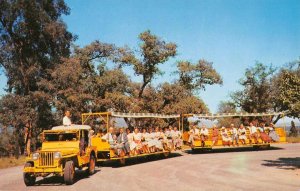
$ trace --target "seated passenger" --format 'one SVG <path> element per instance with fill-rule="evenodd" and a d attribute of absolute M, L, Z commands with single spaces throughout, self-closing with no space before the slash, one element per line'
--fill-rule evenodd
<path fill-rule="evenodd" d="M 174 131 L 173 131 L 172 135 L 174 146 L 174 147 L 177 151 L 178 148 L 180 150 L 182 146 L 182 133 L 176 128 L 178 127 L 174 127 Z"/>
<path fill-rule="evenodd" d="M 137 148 L 137 145 L 134 141 L 133 137 L 133 133 L 131 133 L 129 128 L 126 129 L 126 130 L 128 141 L 130 148 L 130 154 L 132 155 L 136 155 L 137 153 L 137 151 L 135 150 L 137 150 L 136 146 Z"/>
<path fill-rule="evenodd" d="M 130 155 L 130 143 L 129 145 L 127 134 L 125 133 L 123 128 L 120 128 L 120 133 L 117 139 L 117 142 L 118 144 L 122 144 L 124 149 L 124 151 L 126 155 Z"/>
<path fill-rule="evenodd" d="M 247 138 L 246 135 L 246 130 L 243 124 L 240 124 L 240 126 L 238 130 L 239 140 L 241 140 L 242 144 L 245 145 L 246 143 Z"/>
<path fill-rule="evenodd" d="M 150 134 L 147 132 L 145 128 L 142 129 L 142 135 L 141 133 L 142 137 L 142 145 L 143 153 L 149 153 L 148 143 Z"/>
<path fill-rule="evenodd" d="M 164 131 L 166 131 L 166 128 L 160 128 L 160 133 L 159 142 L 160 140 L 163 146 L 163 150 L 169 150 L 167 137 L 165 135 Z"/>
<path fill-rule="evenodd" d="M 149 151 L 152 153 L 156 151 L 156 147 L 154 146 L 156 146 L 156 142 L 155 138 L 156 134 L 153 130 L 153 128 L 149 128 L 149 134 L 148 139 L 150 139 L 146 142 L 148 142 Z"/>
<path fill-rule="evenodd" d="M 134 142 L 138 145 L 136 146 L 137 154 L 139 154 L 143 153 L 142 144 L 142 137 L 141 133 L 140 133 L 138 128 L 136 128 L 134 129 L 133 138 Z"/>
<path fill-rule="evenodd" d="M 167 139 L 167 144 L 170 149 L 170 150 L 174 150 L 174 144 L 172 134 L 173 136 L 174 131 L 172 126 L 170 124 L 169 127 L 166 131 L 165 135 Z"/>
<path fill-rule="evenodd" d="M 231 138 L 229 136 L 227 131 L 225 127 L 222 127 L 221 129 L 221 133 L 223 146 L 227 146 L 226 145 L 230 146 L 231 140 Z"/>
<path fill-rule="evenodd" d="M 192 125 L 192 129 L 189 131 L 189 135 L 188 144 L 189 142 L 192 146 L 194 145 L 194 141 L 196 140 L 200 140 L 199 129 L 197 129 L 195 125 L 193 127 Z"/>
<path fill-rule="evenodd" d="M 269 131 L 269 135 L 273 142 L 278 142 L 280 139 L 279 135 L 276 133 L 275 128 L 273 123 L 270 123 Z"/>
<path fill-rule="evenodd" d="M 216 125 L 214 124 L 212 128 L 212 142 L 213 146 L 217 145 L 218 141 L 219 133 L 219 131 Z"/>
<path fill-rule="evenodd" d="M 258 145 L 258 135 L 257 128 L 252 124 L 254 123 L 250 123 L 250 128 L 249 126 L 250 134 L 249 136 L 250 144 L 252 144 L 252 139 L 254 139 L 256 145 L 257 143 Z"/>
<path fill-rule="evenodd" d="M 120 147 L 122 146 L 118 144 L 117 143 L 117 138 L 115 134 L 114 133 L 114 128 L 110 127 L 108 133 L 106 133 L 103 137 L 102 135 L 102 139 L 107 141 L 110 145 L 110 149 L 111 148 L 117 156 L 118 154 L 119 156 L 118 149 L 121 149 Z"/>
<path fill-rule="evenodd" d="M 261 125 L 258 129 L 260 136 L 261 139 L 263 143 L 270 143 L 271 142 L 271 138 L 269 136 L 265 131 L 266 130 L 265 125 L 264 123 L 261 123 Z"/>
<path fill-rule="evenodd" d="M 232 144 L 233 146 L 235 141 L 237 146 L 239 145 L 239 143 L 238 131 L 234 126 L 234 124 L 230 124 L 230 130 L 232 142 Z"/>
<path fill-rule="evenodd" d="M 161 134 L 161 132 L 160 132 L 158 127 L 156 127 L 155 130 L 155 139 L 154 139 L 156 143 L 156 146 L 155 146 L 158 151 L 162 151 L 163 149 L 163 145 L 161 139 L 162 139 Z"/>
<path fill-rule="evenodd" d="M 203 148 L 205 146 L 205 142 L 208 138 L 209 132 L 205 125 L 203 123 L 201 130 L 200 131 L 201 145 Z"/>

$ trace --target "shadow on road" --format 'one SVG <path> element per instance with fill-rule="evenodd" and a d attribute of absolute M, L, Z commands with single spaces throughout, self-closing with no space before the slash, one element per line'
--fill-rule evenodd
<path fill-rule="evenodd" d="M 54 176 L 49 176 L 51 177 L 46 177 L 40 180 L 36 181 L 35 185 L 38 186 L 58 186 L 65 185 L 63 178 L 64 177 Z M 75 174 L 75 179 L 74 184 L 79 181 L 83 179 L 85 179 L 91 177 L 87 175 L 85 171 L 81 171 L 77 170 Z M 95 170 L 95 174 L 100 171 L 101 170 Z M 91 176 L 93 176 L 92 174 Z"/>
<path fill-rule="evenodd" d="M 108 167 L 117 168 L 134 165 L 142 164 L 156 161 L 163 160 L 167 160 L 170 158 L 178 157 L 182 156 L 182 154 L 175 152 L 177 153 L 170 153 L 168 157 L 163 156 L 162 154 L 160 155 L 153 155 L 145 156 L 141 157 L 131 158 L 126 159 L 125 165 L 120 164 L 120 162 L 118 161 L 109 161 L 103 162 L 100 164 L 98 164 L 102 167 Z"/>
<path fill-rule="evenodd" d="M 262 148 L 244 147 L 228 147 L 212 149 L 206 149 L 200 150 L 202 149 L 194 150 L 189 150 L 183 151 L 189 154 L 208 154 L 219 153 L 236 152 L 247 152 L 260 151 L 277 150 L 282 150 L 283 148 L 271 146 L 271 147 L 266 148 Z"/>
<path fill-rule="evenodd" d="M 293 158 L 279 158 L 276 160 L 264 160 L 265 163 L 261 164 L 264 166 L 273 167 L 275 167 L 279 169 L 291 170 L 295 170 L 300 168 L 300 157 L 297 157 Z"/>

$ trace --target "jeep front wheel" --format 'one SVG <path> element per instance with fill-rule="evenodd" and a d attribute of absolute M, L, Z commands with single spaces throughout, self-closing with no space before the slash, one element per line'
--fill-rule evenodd
<path fill-rule="evenodd" d="M 88 171 L 87 169 L 88 175 L 91 175 L 95 173 L 95 170 L 96 160 L 94 156 L 95 155 L 90 155 L 90 161 L 88 165 Z"/>
<path fill-rule="evenodd" d="M 68 185 L 70 185 L 74 183 L 75 171 L 75 169 L 73 161 L 68 161 L 65 163 L 64 174 L 64 182 Z"/>
<path fill-rule="evenodd" d="M 23 177 L 25 185 L 28 186 L 33 186 L 35 184 L 36 178 L 35 176 L 29 173 L 23 173 Z M 26 168 L 27 167 L 32 167 L 34 166 L 30 163 L 26 163 L 24 167 Z"/>

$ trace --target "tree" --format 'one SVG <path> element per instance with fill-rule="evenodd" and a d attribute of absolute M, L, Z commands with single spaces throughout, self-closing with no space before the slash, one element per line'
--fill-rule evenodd
<path fill-rule="evenodd" d="M 158 67 L 159 64 L 162 64 L 169 60 L 169 58 L 176 56 L 176 50 L 177 46 L 173 43 L 168 43 L 162 40 L 155 35 L 153 35 L 149 30 L 144 32 L 139 35 L 139 39 L 141 40 L 140 49 L 141 59 L 135 56 L 133 51 L 122 51 L 128 53 L 121 59 L 123 63 L 126 63 L 133 66 L 136 75 L 142 75 L 142 83 L 139 91 L 138 98 L 142 98 L 145 87 L 151 82 L 155 75 L 160 74 L 161 72 Z"/>
<path fill-rule="evenodd" d="M 298 133 L 297 129 L 295 125 L 294 121 L 291 121 L 291 127 L 289 136 L 297 137 Z"/>
<path fill-rule="evenodd" d="M 129 95 L 125 95 L 125 93 L 129 94 L 131 90 L 131 82 L 128 76 L 119 68 L 108 69 L 106 65 L 106 61 L 114 61 L 115 54 L 118 54 L 119 49 L 112 44 L 96 41 L 82 48 L 76 47 L 74 53 L 68 58 L 62 59 L 62 64 L 52 70 L 51 71 L 51 80 L 44 80 L 39 83 L 41 90 L 51 96 L 52 104 L 57 111 L 56 116 L 57 121 L 60 122 L 63 112 L 67 109 L 71 111 L 73 115 L 73 123 L 79 123 L 81 118 L 81 113 L 89 111 L 106 111 L 112 108 L 116 110 L 126 112 L 130 107 L 130 100 Z"/>
<path fill-rule="evenodd" d="M 300 89 L 300 68 L 296 63 L 298 62 L 294 62 L 289 66 L 281 69 L 279 73 L 273 77 L 272 83 L 273 93 L 272 95 L 276 110 L 286 112 L 286 115 L 290 117 L 299 118 L 300 116 L 300 93 L 299 95 Z"/>
<path fill-rule="evenodd" d="M 69 9 L 65 4 L 63 0 L 41 1 L 29 1 L 21 0 L 17 1 L 1 0 L 0 13 L 0 67 L 2 67 L 8 80 L 7 85 L 7 90 L 8 94 L 1 98 L 1 111 L 0 118 L 4 127 L 10 127 L 14 128 L 14 133 L 17 137 L 19 130 L 23 128 L 25 121 L 29 120 L 33 121 L 33 127 L 37 132 L 35 136 L 43 129 L 49 128 L 53 123 L 52 109 L 50 103 L 51 96 L 41 90 L 39 85 L 41 81 L 45 79 L 50 80 L 51 76 L 51 70 L 58 66 L 61 62 L 61 57 L 68 57 L 70 53 L 70 44 L 74 38 L 72 34 L 66 30 L 66 26 L 61 19 L 62 14 L 69 14 Z M 16 146 L 16 150 L 20 149 Z"/>
<path fill-rule="evenodd" d="M 67 31 L 65 25 L 60 18 L 62 14 L 69 14 L 69 9 L 62 0 L 44 1 L 23 1 L 25 0 L 15 1 L 1 0 L 0 13 L 0 64 L 5 70 L 6 75 L 8 79 L 8 92 L 14 92 L 19 95 L 29 95 L 31 91 L 36 91 L 38 87 L 37 83 L 40 79 L 49 77 L 48 69 L 52 69 L 59 64 L 61 57 L 69 56 L 70 50 L 70 44 L 73 39 L 72 34 Z"/>
<path fill-rule="evenodd" d="M 271 66 L 268 66 L 257 62 L 254 67 L 248 68 L 246 70 L 244 78 L 240 79 L 239 83 L 243 86 L 243 90 L 234 92 L 231 96 L 234 103 L 243 110 L 250 113 L 259 112 L 265 112 L 273 110 L 273 105 L 271 93 L 271 79 L 276 69 Z"/>
<path fill-rule="evenodd" d="M 218 84 L 222 84 L 223 82 L 221 77 L 213 67 L 211 62 L 201 59 L 195 64 L 193 64 L 187 61 L 179 61 L 177 64 L 178 71 L 179 75 L 179 83 L 188 90 L 192 92 L 193 91 L 204 89 L 205 91 L 205 86 L 208 85 Z"/>
<path fill-rule="evenodd" d="M 236 113 L 237 111 L 236 105 L 233 102 L 229 101 L 221 101 L 218 106 L 218 113 Z M 218 124 L 221 126 L 229 127 L 231 123 L 235 124 L 235 125 L 237 128 L 240 122 L 240 119 L 238 118 L 218 118 Z"/>

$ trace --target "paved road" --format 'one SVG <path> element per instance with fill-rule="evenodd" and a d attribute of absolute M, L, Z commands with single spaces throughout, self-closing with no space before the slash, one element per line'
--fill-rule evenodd
<path fill-rule="evenodd" d="M 92 176 L 87 177 L 80 173 L 75 184 L 71 186 L 66 186 L 60 182 L 60 179 L 51 177 L 37 181 L 37 186 L 25 188 L 22 178 L 22 167 L 17 167 L 0 170 L 0 190 L 41 190 L 45 191 L 49 190 L 57 191 L 61 190 L 65 191 L 72 190 L 104 190 L 111 191 L 116 190 L 120 191 L 151 190 L 155 191 L 164 190 L 178 190 L 182 191 L 197 190 L 270 190 L 287 191 L 289 190 L 300 191 L 300 144 L 281 144 L 275 145 L 277 149 L 258 151 L 244 151 L 232 152 L 216 151 L 213 153 L 208 153 L 188 154 L 190 153 L 173 154 L 169 159 L 157 159 L 137 161 L 131 160 L 127 166 L 120 167 L 113 163 L 97 169 L 97 173 Z"/>

